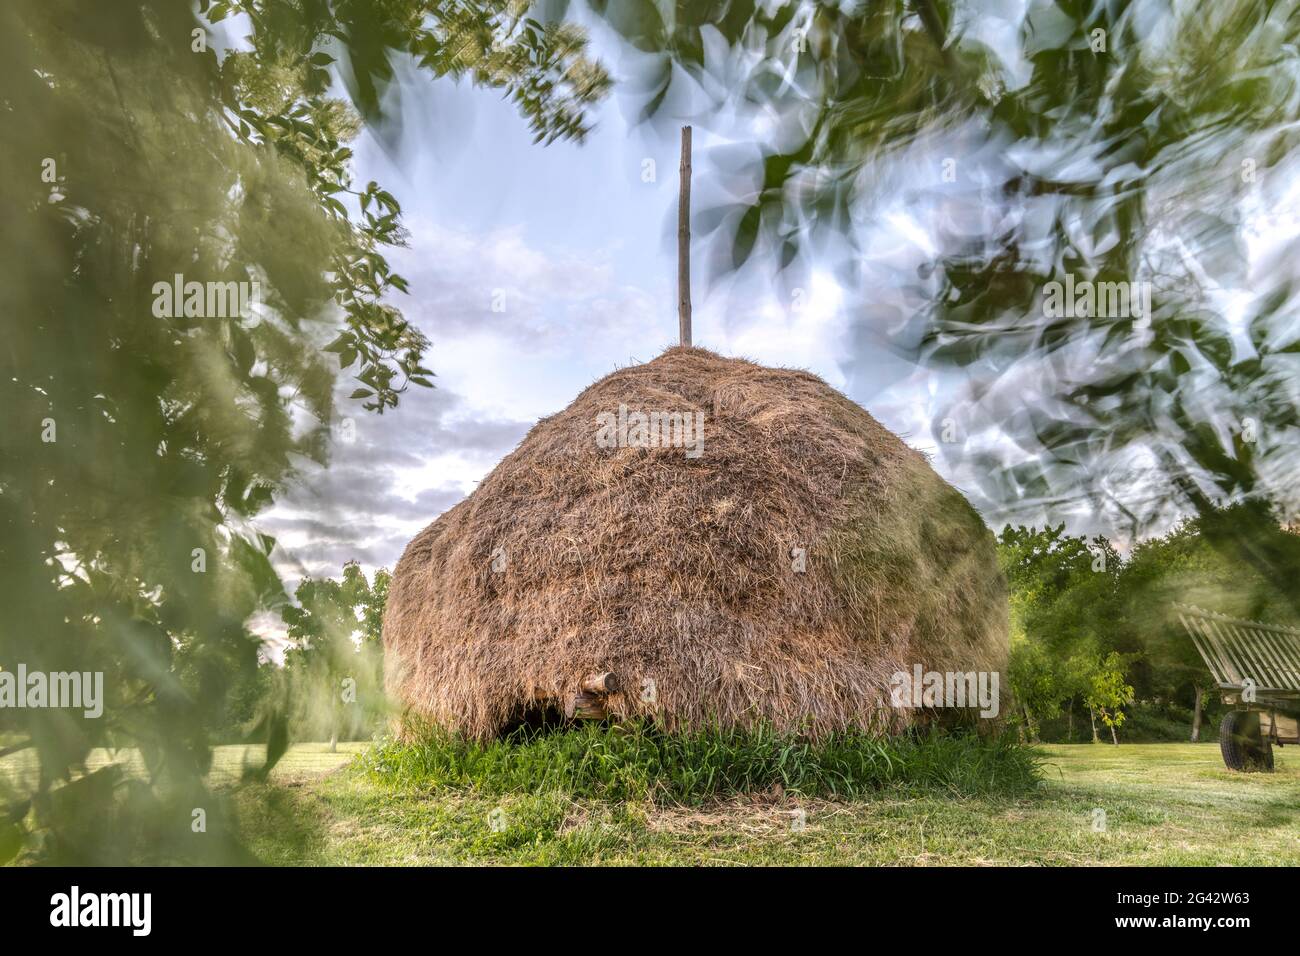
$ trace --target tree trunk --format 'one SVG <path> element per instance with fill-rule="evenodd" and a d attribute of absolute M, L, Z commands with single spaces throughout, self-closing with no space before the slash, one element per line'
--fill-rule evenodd
<path fill-rule="evenodd" d="M 1073 705 L 1073 697 L 1067 703 L 1067 742 L 1073 742 L 1073 726 L 1074 722 Z"/>
<path fill-rule="evenodd" d="M 1089 704 L 1089 710 L 1092 733 L 1092 743 L 1099 743 L 1099 738 L 1096 725 L 1096 719 L 1095 710 L 1093 706 Z"/>
<path fill-rule="evenodd" d="M 1109 727 L 1114 745 L 1118 746 L 1118 741 L 1115 727 L 1112 723 Z"/>
<path fill-rule="evenodd" d="M 1195 696 L 1193 720 L 1190 738 L 1191 742 L 1199 742 L 1199 737 L 1202 720 L 1202 707 L 1204 694 L 1204 690 L 1199 686 L 1195 686 Z"/>
<path fill-rule="evenodd" d="M 1029 741 L 1032 743 L 1038 743 L 1038 733 L 1031 715 L 1026 705 L 1022 705 Z"/>
<path fill-rule="evenodd" d="M 329 753 L 337 753 L 338 733 L 337 726 L 331 730 L 331 738 L 329 744 Z"/>

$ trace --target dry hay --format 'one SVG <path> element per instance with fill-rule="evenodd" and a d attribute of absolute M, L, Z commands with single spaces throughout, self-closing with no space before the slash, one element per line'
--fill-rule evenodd
<path fill-rule="evenodd" d="M 539 706 L 564 707 L 587 673 L 612 671 L 622 686 L 606 703 L 615 717 L 645 715 L 667 729 L 760 723 L 816 734 L 852 727 L 892 732 L 917 719 L 917 712 L 889 707 L 890 675 L 918 664 L 936 671 L 1001 670 L 1007 653 L 1006 597 L 991 534 L 964 498 L 935 474 L 925 459 L 852 402 L 806 371 L 768 368 L 694 348 L 672 348 L 651 362 L 619 370 L 587 388 L 567 409 L 540 422 L 470 495 L 413 538 L 396 569 L 383 625 L 388 688 L 409 714 L 474 737 L 488 738 Z M 703 455 L 689 459 L 681 447 L 598 447 L 598 414 L 616 413 L 621 402 L 631 411 L 704 411 Z M 806 571 L 795 572 L 791 549 L 806 548 Z"/>

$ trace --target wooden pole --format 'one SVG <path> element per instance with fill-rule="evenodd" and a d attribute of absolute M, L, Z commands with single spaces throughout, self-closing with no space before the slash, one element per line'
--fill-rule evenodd
<path fill-rule="evenodd" d="M 681 129 L 681 157 L 679 170 L 680 180 L 678 222 L 678 247 L 679 337 L 681 345 L 689 347 L 692 343 L 690 281 L 690 207 L 692 128 L 688 125 Z"/>

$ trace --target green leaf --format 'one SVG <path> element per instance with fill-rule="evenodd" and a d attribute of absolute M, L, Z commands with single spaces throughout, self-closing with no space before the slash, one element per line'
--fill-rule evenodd
<path fill-rule="evenodd" d="M 5 865 L 15 858 L 22 848 L 24 840 L 24 834 L 22 828 L 16 823 L 0 824 L 0 865 Z"/>
<path fill-rule="evenodd" d="M 748 259 L 754 248 L 761 219 L 761 207 L 756 203 L 748 209 L 738 224 L 733 244 L 733 267 L 738 270 Z"/>

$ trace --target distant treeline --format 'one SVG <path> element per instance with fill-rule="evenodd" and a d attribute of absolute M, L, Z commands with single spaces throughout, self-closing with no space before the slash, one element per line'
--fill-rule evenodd
<path fill-rule="evenodd" d="M 1029 739 L 1073 740 L 1102 738 L 1157 739 L 1170 739 L 1174 721 L 1185 721 L 1182 739 L 1196 739 L 1206 713 L 1218 709 L 1212 678 L 1177 619 L 1175 603 L 1186 603 L 1235 616 L 1291 625 L 1293 600 L 1283 583 L 1214 547 L 1202 533 L 1203 518 L 1187 519 L 1165 535 L 1141 542 L 1124 558 L 1107 539 L 1066 535 L 1063 527 L 1005 527 L 998 539 L 1000 559 L 1011 590 L 1012 647 L 1008 676 L 1015 720 Z M 1259 541 L 1260 548 L 1294 544 L 1296 532 L 1277 524 L 1261 534 L 1278 541 Z M 1235 507 L 1215 513 L 1211 521 L 1231 523 Z"/>
<path fill-rule="evenodd" d="M 257 666 L 240 672 L 225 696 L 225 708 L 214 729 L 214 742 L 266 741 L 274 719 L 286 721 L 283 731 L 290 740 L 329 741 L 369 739 L 386 725 L 387 711 L 383 689 L 382 620 L 390 579 L 387 569 L 379 569 L 369 581 L 357 562 L 344 565 L 341 579 L 304 579 L 294 591 L 295 602 L 281 607 L 280 615 L 291 643 L 285 651 L 282 668 L 264 651 Z"/>

